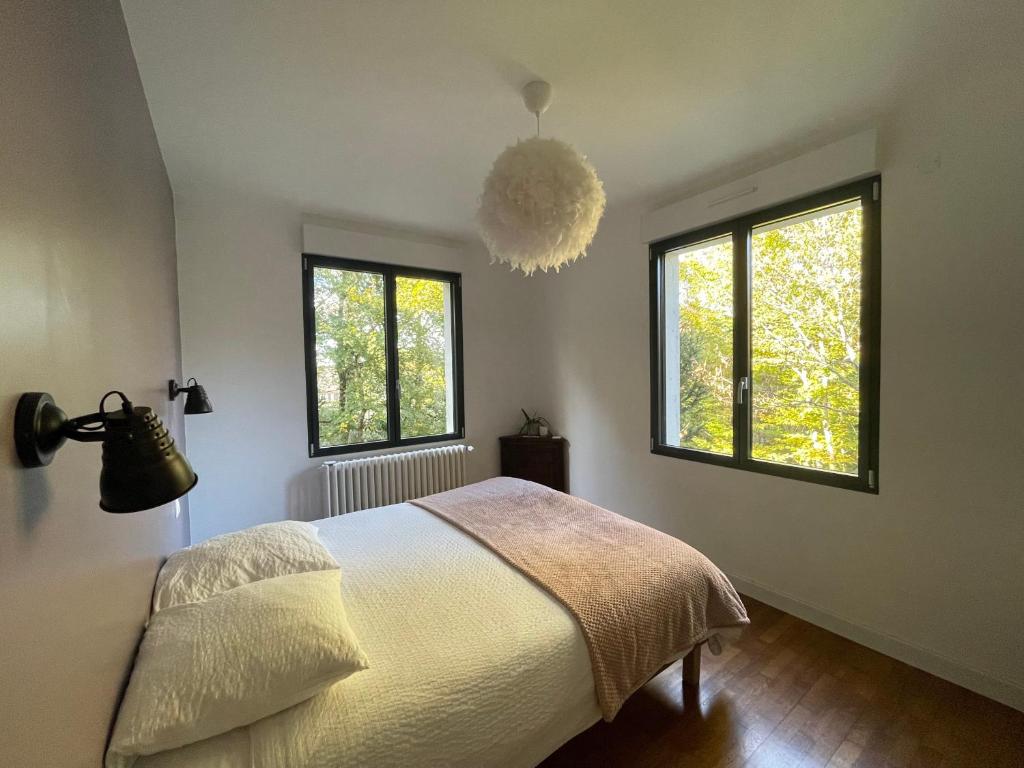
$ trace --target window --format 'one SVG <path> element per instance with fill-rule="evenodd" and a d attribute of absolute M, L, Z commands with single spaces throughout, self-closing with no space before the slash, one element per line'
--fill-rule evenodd
<path fill-rule="evenodd" d="M 880 180 L 876 177 L 651 244 L 650 251 L 652 354 L 652 452 L 868 492 L 878 490 L 878 389 L 880 234 Z"/>
<path fill-rule="evenodd" d="M 309 456 L 318 456 L 462 438 L 464 431 L 461 361 L 461 278 L 460 274 L 303 254 L 303 280 Z"/>

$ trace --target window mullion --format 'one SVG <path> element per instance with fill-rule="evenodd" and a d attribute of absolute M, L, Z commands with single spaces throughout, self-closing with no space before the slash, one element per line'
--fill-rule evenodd
<path fill-rule="evenodd" d="M 665 398 L 664 372 L 665 368 L 664 336 L 663 281 L 663 254 L 651 251 L 649 258 L 650 335 L 651 343 L 650 352 L 651 374 L 650 402 L 651 408 L 651 450 L 657 445 L 663 445 L 666 441 L 664 424 Z"/>
<path fill-rule="evenodd" d="M 397 442 L 401 436 L 400 413 L 400 397 L 398 367 L 397 313 L 397 283 L 395 270 L 389 270 L 384 273 L 385 283 L 386 351 L 388 430 L 388 439 L 391 444 Z"/>
<path fill-rule="evenodd" d="M 454 379 L 451 385 L 455 388 L 454 397 L 454 410 L 453 417 L 454 433 L 464 437 L 465 425 L 465 402 L 462 371 L 463 361 L 462 298 L 462 285 L 461 276 L 450 282 L 452 310 L 452 327 L 453 361 Z"/>
<path fill-rule="evenodd" d="M 880 240 L 880 201 L 881 189 L 879 180 L 871 180 L 870 195 L 866 189 L 860 197 L 864 218 L 862 237 L 862 258 L 861 337 L 860 341 L 861 359 L 860 381 L 859 472 L 861 480 L 877 493 L 878 483 L 879 366 L 880 343 L 879 336 L 881 276 L 879 272 Z"/>
<path fill-rule="evenodd" d="M 739 465 L 748 462 L 750 453 L 751 415 L 750 298 L 750 227 L 743 222 L 733 232 L 734 273 L 733 374 L 734 430 L 734 456 Z M 741 382 L 745 378 L 747 386 L 741 391 Z"/>

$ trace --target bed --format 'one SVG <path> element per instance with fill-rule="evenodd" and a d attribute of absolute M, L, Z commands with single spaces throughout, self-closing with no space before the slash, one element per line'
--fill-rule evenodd
<path fill-rule="evenodd" d="M 348 620 L 371 661 L 369 667 L 304 702 L 247 726 L 183 747 L 139 758 L 135 765 L 145 768 L 277 768 L 284 766 L 343 768 L 360 766 L 535 766 L 569 739 L 602 719 L 587 642 L 575 617 L 560 602 L 476 538 L 420 506 L 404 502 L 315 522 L 321 542 L 342 567 L 342 596 Z"/>

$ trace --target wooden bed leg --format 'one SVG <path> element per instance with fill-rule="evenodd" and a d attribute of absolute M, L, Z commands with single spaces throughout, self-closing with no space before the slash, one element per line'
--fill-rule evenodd
<path fill-rule="evenodd" d="M 699 643 L 682 659 L 682 673 L 684 686 L 698 687 L 700 683 L 701 649 L 701 645 Z"/>

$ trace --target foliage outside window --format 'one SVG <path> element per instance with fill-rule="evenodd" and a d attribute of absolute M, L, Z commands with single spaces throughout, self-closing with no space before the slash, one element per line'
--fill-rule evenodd
<path fill-rule="evenodd" d="M 463 436 L 461 362 L 461 277 L 457 274 L 310 255 L 303 256 L 309 448 L 312 456 L 459 438 Z"/>
<path fill-rule="evenodd" d="M 879 179 L 871 179 L 651 244 L 652 329 L 652 446 L 653 452 L 855 489 L 877 491 L 879 203 Z"/>

